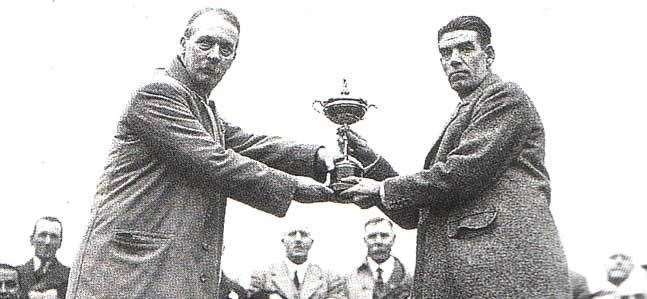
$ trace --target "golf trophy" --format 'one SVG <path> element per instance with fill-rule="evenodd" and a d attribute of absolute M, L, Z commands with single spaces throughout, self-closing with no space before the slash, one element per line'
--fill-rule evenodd
<path fill-rule="evenodd" d="M 362 165 L 355 160 L 350 160 L 348 152 L 348 131 L 350 125 L 362 120 L 369 107 L 377 107 L 374 105 L 370 105 L 363 99 L 350 96 L 350 92 L 347 80 L 343 78 L 343 87 L 340 96 L 331 98 L 325 101 L 317 100 L 313 102 L 313 108 L 318 112 L 325 115 L 332 122 L 340 126 L 337 132 L 343 142 L 342 151 L 343 156 L 335 160 L 335 166 L 331 173 L 330 188 L 338 193 L 353 186 L 355 184 L 342 182 L 341 179 L 351 176 L 361 177 L 364 173 Z"/>

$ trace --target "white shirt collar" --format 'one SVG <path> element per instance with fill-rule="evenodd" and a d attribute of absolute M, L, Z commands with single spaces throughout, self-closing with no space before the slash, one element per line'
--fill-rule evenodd
<path fill-rule="evenodd" d="M 39 259 L 36 255 L 35 257 L 34 255 L 33 260 L 34 271 L 36 271 L 40 268 L 41 262 L 40 257 Z"/>
<path fill-rule="evenodd" d="M 378 266 L 382 271 L 382 278 L 385 284 L 388 282 L 393 272 L 395 265 L 395 260 L 393 256 L 390 256 L 387 260 L 380 264 L 379 264 L 369 257 L 367 257 L 367 262 L 372 274 L 374 280 L 377 280 L 378 275 L 377 270 Z"/>
<path fill-rule="evenodd" d="M 289 278 L 293 280 L 294 274 L 294 272 L 297 271 L 297 276 L 301 285 L 303 284 L 306 272 L 308 268 L 310 263 L 306 260 L 304 263 L 300 264 L 296 264 L 287 258 L 286 257 L 284 262 L 288 269 Z"/>

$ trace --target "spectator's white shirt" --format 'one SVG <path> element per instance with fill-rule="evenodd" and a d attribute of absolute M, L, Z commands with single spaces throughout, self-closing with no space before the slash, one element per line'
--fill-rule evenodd
<path fill-rule="evenodd" d="M 379 264 L 369 257 L 367 257 L 368 265 L 370 269 L 373 276 L 373 280 L 376 281 L 378 276 L 377 270 L 378 266 L 383 271 L 382 274 L 383 282 L 386 283 L 388 282 L 393 272 L 395 265 L 395 260 L 392 255 L 388 259 L 381 264 Z"/>
<path fill-rule="evenodd" d="M 292 280 L 294 276 L 294 272 L 297 271 L 297 276 L 299 280 L 300 285 L 303 285 L 304 280 L 306 272 L 310 263 L 306 260 L 304 263 L 300 264 L 296 264 L 287 258 L 286 257 L 284 262 L 288 269 L 289 277 Z"/>

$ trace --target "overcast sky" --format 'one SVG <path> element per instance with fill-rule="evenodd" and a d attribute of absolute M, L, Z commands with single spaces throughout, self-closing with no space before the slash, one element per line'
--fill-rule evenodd
<path fill-rule="evenodd" d="M 233 122 L 251 130 L 292 137 L 296 140 L 333 145 L 335 126 L 311 109 L 311 102 L 337 95 L 344 77 L 349 78 L 352 94 L 380 106 L 354 127 L 403 174 L 420 171 L 425 156 L 458 102 L 442 71 L 436 44 L 436 30 L 457 15 L 479 14 L 491 25 L 496 56 L 494 69 L 503 79 L 518 82 L 534 101 L 546 127 L 547 151 L 546 163 L 552 179 L 552 209 L 571 267 L 587 275 L 594 285 L 603 275 L 602 268 L 605 258 L 615 251 L 647 252 L 645 233 L 645 103 L 645 10 L 629 1 L 606 1 L 604 5 L 583 1 L 538 1 L 531 4 L 518 1 L 447 1 L 443 4 L 426 1 L 129 1 L 2 1 L 0 23 L 2 32 L 2 103 L 0 161 L 1 239 L 0 262 L 23 263 L 33 252 L 27 240 L 36 217 L 52 215 L 63 219 L 65 234 L 59 257 L 66 265 L 71 265 L 88 219 L 95 186 L 105 161 L 115 124 L 128 99 L 130 90 L 149 75 L 153 68 L 167 65 L 176 53 L 185 22 L 194 9 L 210 4 L 230 8 L 238 15 L 242 26 L 238 57 L 212 96 L 222 114 Z M 315 234 L 312 260 L 342 274 L 359 265 L 366 250 L 361 239 L 363 221 L 380 212 L 336 204 L 292 205 L 285 219 L 278 219 L 229 200 L 226 223 L 225 271 L 245 284 L 252 269 L 281 259 L 280 234 L 288 222 L 309 222 Z M 412 272 L 415 255 L 415 231 L 399 231 L 394 252 Z"/>

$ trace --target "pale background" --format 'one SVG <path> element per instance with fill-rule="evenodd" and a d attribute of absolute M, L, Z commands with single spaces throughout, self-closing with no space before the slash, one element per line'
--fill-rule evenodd
<path fill-rule="evenodd" d="M 645 233 L 645 107 L 645 10 L 636 2 L 624 1 L 588 2 L 542 1 L 531 4 L 518 2 L 448 1 L 433 4 L 429 1 L 152 1 L 3 1 L 0 5 L 2 103 L 0 161 L 0 228 L 0 262 L 21 264 L 33 254 L 28 239 L 35 218 L 46 215 L 58 216 L 64 223 L 64 242 L 58 256 L 64 264 L 71 265 L 87 221 L 95 185 L 102 169 L 116 123 L 132 88 L 155 67 L 166 65 L 173 57 L 186 20 L 193 10 L 209 4 L 231 8 L 239 17 L 242 27 L 238 59 L 212 95 L 224 116 L 249 129 L 292 137 L 297 140 L 334 145 L 334 126 L 311 109 L 311 101 L 337 95 L 344 75 L 350 78 L 352 93 L 380 106 L 355 128 L 402 173 L 420 171 L 424 158 L 458 101 L 449 87 L 440 66 L 436 43 L 436 30 L 456 15 L 477 14 L 492 26 L 496 60 L 493 68 L 505 79 L 518 82 L 535 101 L 547 131 L 547 163 L 553 186 L 552 209 L 571 267 L 587 276 L 593 286 L 604 276 L 602 266 L 607 256 L 617 251 L 640 253 L 647 264 Z M 286 221 L 307 221 L 316 233 L 311 260 L 341 273 L 359 265 L 366 251 L 361 239 L 362 222 L 379 212 L 334 204 L 292 205 Z M 227 211 L 225 271 L 246 284 L 250 270 L 281 258 L 280 234 L 286 222 L 231 201 Z M 412 271 L 414 261 L 415 231 L 400 231 L 394 251 Z"/>

